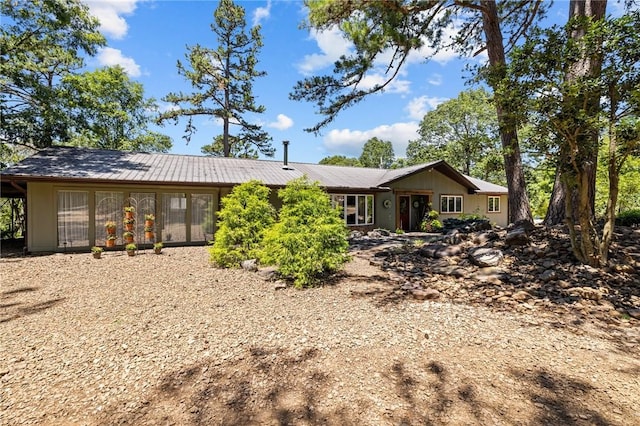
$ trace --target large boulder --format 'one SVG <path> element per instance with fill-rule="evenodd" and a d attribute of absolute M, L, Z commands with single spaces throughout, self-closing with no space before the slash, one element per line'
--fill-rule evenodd
<path fill-rule="evenodd" d="M 470 249 L 468 253 L 470 261 L 474 264 L 480 267 L 491 267 L 498 266 L 502 261 L 504 256 L 501 250 L 487 247 L 477 247 Z"/>
<path fill-rule="evenodd" d="M 529 244 L 529 238 L 527 233 L 525 229 L 521 228 L 515 228 L 507 232 L 505 239 L 505 243 L 510 246 L 527 245 Z"/>

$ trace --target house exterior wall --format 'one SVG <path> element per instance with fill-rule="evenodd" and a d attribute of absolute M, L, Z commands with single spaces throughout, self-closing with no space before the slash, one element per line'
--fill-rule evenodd
<path fill-rule="evenodd" d="M 468 194 L 467 188 L 454 181 L 436 170 L 428 170 L 397 181 L 390 185 L 394 193 L 410 193 L 413 191 L 431 191 L 430 197 L 431 197 L 432 208 L 440 213 L 439 219 L 456 218 L 460 216 L 460 213 L 442 213 L 440 207 L 440 197 L 444 195 L 463 196 L 463 214 L 478 214 L 488 217 L 491 222 L 501 226 L 507 226 L 507 194 L 495 194 L 500 196 L 500 213 L 488 213 L 488 195 L 484 194 Z M 392 229 L 396 226 L 395 217 L 391 226 L 383 226 L 388 229 Z M 385 224 L 390 225 L 386 221 Z"/>
<path fill-rule="evenodd" d="M 155 193 L 156 240 L 162 240 L 165 244 L 171 242 L 165 240 L 166 235 L 162 236 L 162 227 L 161 200 L 162 194 L 173 193 L 198 194 L 208 194 L 212 196 L 212 211 L 216 212 L 219 208 L 219 196 L 226 188 L 195 186 L 129 185 L 95 184 L 73 184 L 38 182 L 29 182 L 27 188 L 27 224 L 28 234 L 27 249 L 32 252 L 49 252 L 89 249 L 93 244 L 100 245 L 104 237 L 104 230 L 96 224 L 95 218 L 96 208 L 95 195 L 96 191 L 112 192 L 122 192 L 125 199 L 132 193 Z M 83 191 L 88 193 L 89 217 L 89 227 L 88 231 L 89 245 L 85 246 L 63 247 L 58 247 L 58 191 Z M 185 212 L 186 220 L 185 230 L 188 240 L 184 244 L 191 244 L 191 225 L 192 221 L 190 205 L 191 197 L 186 197 L 189 202 Z M 144 217 L 138 217 L 138 228 L 142 232 Z M 139 243 L 144 242 L 140 231 Z M 210 239 L 213 235 L 206 234 L 206 238 Z M 214 217 L 214 233 L 216 219 Z"/>

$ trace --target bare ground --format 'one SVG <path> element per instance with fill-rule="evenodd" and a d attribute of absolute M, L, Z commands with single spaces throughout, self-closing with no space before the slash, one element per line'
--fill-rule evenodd
<path fill-rule="evenodd" d="M 237 424 L 386 424 L 623 425 L 640 424 L 640 332 L 634 319 L 613 327 L 595 319 L 574 323 L 567 317 L 547 312 L 517 313 L 463 303 L 419 302 L 408 298 L 380 304 L 375 289 L 389 284 L 388 276 L 361 257 L 355 256 L 342 275 L 324 286 L 302 291 L 289 288 L 279 290 L 253 273 L 236 270 L 219 270 L 209 266 L 206 248 L 167 248 L 158 256 L 147 250 L 132 258 L 114 251 L 97 260 L 86 254 L 0 258 L 0 425 L 49 424 L 156 424 L 160 425 Z"/>

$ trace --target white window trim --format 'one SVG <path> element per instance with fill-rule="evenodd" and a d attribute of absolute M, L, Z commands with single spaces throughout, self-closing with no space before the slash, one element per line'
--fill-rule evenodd
<path fill-rule="evenodd" d="M 500 213 L 501 211 L 501 197 L 499 196 L 488 196 L 487 201 L 487 212 L 490 213 Z M 491 204 L 490 200 L 493 199 L 497 199 L 498 206 L 498 210 L 491 210 Z M 495 204 L 496 206 L 495 200 L 493 204 L 495 208 Z"/>
<path fill-rule="evenodd" d="M 452 195 L 444 194 L 440 196 L 440 209 L 441 209 L 440 213 L 445 214 L 456 214 L 463 213 L 464 211 L 464 197 L 461 195 Z M 450 211 L 446 211 L 442 210 L 442 202 L 445 197 L 446 199 L 453 198 L 460 198 L 461 201 L 460 206 L 460 211 Z M 455 205 L 456 203 L 454 201 L 454 210 L 455 210 Z M 448 199 L 447 201 L 447 207 L 448 205 Z"/>
<path fill-rule="evenodd" d="M 344 193 L 337 194 L 331 193 L 330 197 L 332 204 L 337 205 L 336 197 L 343 197 L 342 207 L 343 217 L 344 222 L 348 226 L 360 226 L 375 225 L 375 198 L 373 194 L 342 194 Z M 356 197 L 356 201 L 355 205 L 356 209 L 355 217 L 357 222 L 352 224 L 347 223 L 347 210 L 346 206 L 349 195 Z M 365 218 L 365 223 L 358 223 L 359 212 L 357 211 L 359 205 L 358 201 L 358 197 L 365 197 L 365 211 L 363 215 Z M 372 201 L 371 205 L 372 209 L 371 213 L 369 215 L 369 203 L 366 202 L 367 197 L 371 197 Z M 370 223 L 366 223 L 366 218 L 370 216 L 372 221 Z"/>

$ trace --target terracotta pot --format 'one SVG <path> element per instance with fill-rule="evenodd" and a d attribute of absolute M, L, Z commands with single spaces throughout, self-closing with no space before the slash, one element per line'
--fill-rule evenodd
<path fill-rule="evenodd" d="M 127 250 L 128 257 L 129 256 L 135 256 L 135 250 Z"/>
<path fill-rule="evenodd" d="M 96 252 L 92 253 L 92 254 L 95 259 L 99 259 L 101 258 L 101 254 L 103 253 L 100 252 Z"/>
<path fill-rule="evenodd" d="M 111 239 L 107 239 L 106 242 L 106 247 L 115 247 L 116 240 Z"/>
<path fill-rule="evenodd" d="M 132 243 L 134 242 L 134 238 L 133 236 L 131 237 L 123 237 L 126 244 Z"/>
<path fill-rule="evenodd" d="M 125 218 L 129 219 L 133 219 L 134 217 L 134 212 L 130 212 L 126 211 L 125 214 Z"/>
<path fill-rule="evenodd" d="M 145 227 L 152 228 L 154 225 L 154 221 L 152 220 L 145 220 Z"/>
<path fill-rule="evenodd" d="M 117 227 L 113 226 L 115 227 L 110 227 L 106 228 L 106 231 L 108 235 L 115 235 L 117 231 Z"/>
<path fill-rule="evenodd" d="M 154 248 L 154 253 L 159 255 L 160 253 L 161 255 L 162 248 Z"/>
<path fill-rule="evenodd" d="M 124 226 L 126 231 L 133 231 L 134 229 L 134 224 L 125 224 Z"/>
<path fill-rule="evenodd" d="M 145 238 L 149 240 L 153 240 L 154 238 L 154 232 L 150 232 L 149 231 L 145 232 Z"/>

